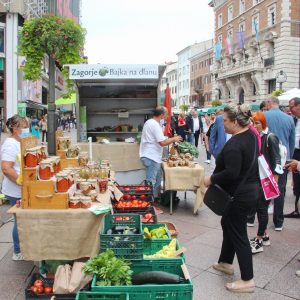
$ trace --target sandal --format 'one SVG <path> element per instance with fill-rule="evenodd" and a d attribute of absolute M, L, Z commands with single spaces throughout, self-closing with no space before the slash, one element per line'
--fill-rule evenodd
<path fill-rule="evenodd" d="M 233 275 L 234 273 L 234 269 L 229 267 L 229 264 L 220 263 L 216 263 L 211 267 L 216 270 L 224 273 L 228 275 Z"/>
<path fill-rule="evenodd" d="M 237 282 L 228 283 L 225 285 L 226 289 L 232 292 L 241 293 L 253 293 L 255 290 L 255 286 L 253 282 L 253 285 L 246 286 L 245 287 L 243 283 L 242 285 L 244 286 L 241 286 L 237 283 L 241 281 L 235 281 Z"/>

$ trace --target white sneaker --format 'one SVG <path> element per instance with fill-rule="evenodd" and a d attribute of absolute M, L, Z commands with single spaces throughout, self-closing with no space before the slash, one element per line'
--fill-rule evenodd
<path fill-rule="evenodd" d="M 254 223 L 248 223 L 247 221 L 247 227 L 254 227 Z"/>
<path fill-rule="evenodd" d="M 279 231 L 278 232 L 282 231 L 283 227 L 275 227 L 275 231 Z"/>
<path fill-rule="evenodd" d="M 15 261 L 24 261 L 25 259 L 21 253 L 16 253 L 18 254 L 14 253 L 13 254 L 12 260 Z"/>
<path fill-rule="evenodd" d="M 211 160 L 208 160 L 204 161 L 204 163 L 210 164 L 211 162 Z"/>
<path fill-rule="evenodd" d="M 300 277 L 300 270 L 297 270 L 296 272 L 296 276 Z"/>
<path fill-rule="evenodd" d="M 269 215 L 273 214 L 274 210 L 274 205 L 271 203 L 268 208 L 268 213 Z"/>

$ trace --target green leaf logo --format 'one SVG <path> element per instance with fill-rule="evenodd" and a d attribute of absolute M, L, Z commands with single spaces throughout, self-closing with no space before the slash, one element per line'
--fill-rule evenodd
<path fill-rule="evenodd" d="M 106 68 L 101 68 L 103 69 L 99 69 L 99 74 L 100 76 L 104 76 L 108 73 L 109 73 L 108 69 Z"/>

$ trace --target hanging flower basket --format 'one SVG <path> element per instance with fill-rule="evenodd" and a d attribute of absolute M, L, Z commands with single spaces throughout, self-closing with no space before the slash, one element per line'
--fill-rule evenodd
<path fill-rule="evenodd" d="M 73 90 L 74 82 L 68 79 L 68 70 L 63 67 L 63 65 L 72 64 L 78 64 L 85 61 L 82 57 L 86 31 L 78 24 L 71 19 L 62 17 L 46 15 L 40 18 L 30 19 L 25 21 L 21 34 L 19 50 L 21 55 L 26 56 L 26 63 L 23 69 L 25 75 L 25 79 L 35 81 L 41 79 L 42 71 L 42 62 L 45 54 L 54 59 L 58 65 L 62 68 L 62 73 L 66 80 L 67 86 L 67 94 L 69 95 Z"/>

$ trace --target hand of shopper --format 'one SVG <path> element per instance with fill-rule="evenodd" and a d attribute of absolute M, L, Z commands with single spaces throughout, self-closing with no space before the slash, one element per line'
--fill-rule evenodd
<path fill-rule="evenodd" d="M 288 169 L 288 170 L 293 172 L 297 172 L 298 170 L 297 171 L 298 161 L 296 160 L 290 160 L 292 161 L 288 161 L 286 165 L 285 164 L 284 168 Z"/>
<path fill-rule="evenodd" d="M 179 135 L 175 136 L 174 137 L 174 142 L 181 142 L 182 141 L 182 137 Z"/>
<path fill-rule="evenodd" d="M 209 187 L 211 184 L 211 177 L 210 176 L 206 176 L 204 179 L 204 183 L 205 187 Z"/>

